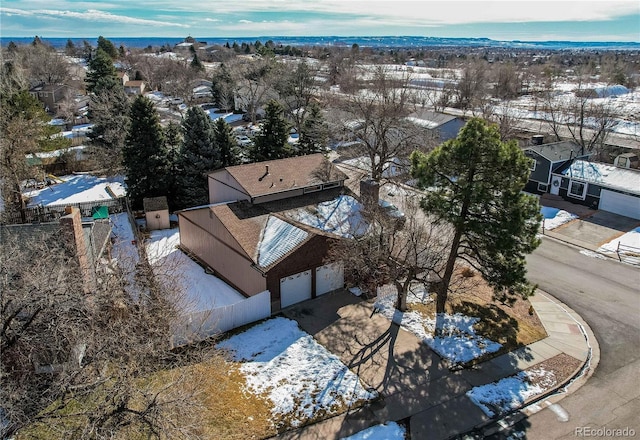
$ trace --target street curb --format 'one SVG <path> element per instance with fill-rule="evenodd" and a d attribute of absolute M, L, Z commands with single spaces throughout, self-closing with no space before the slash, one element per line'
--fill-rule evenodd
<path fill-rule="evenodd" d="M 575 369 L 573 373 L 554 388 L 547 391 L 526 401 L 518 408 L 479 424 L 465 433 L 460 433 L 448 438 L 450 439 L 460 438 L 465 435 L 478 432 L 485 436 L 494 434 L 558 402 L 584 385 L 588 379 L 592 376 L 600 361 L 600 353 L 599 344 L 592 330 L 582 317 L 565 304 L 547 292 L 537 289 L 539 294 L 558 306 L 574 320 L 578 325 L 589 349 L 589 354 L 581 366 Z M 546 404 L 543 406 L 539 406 L 540 401 Z M 504 419 L 508 422 L 501 423 Z"/>

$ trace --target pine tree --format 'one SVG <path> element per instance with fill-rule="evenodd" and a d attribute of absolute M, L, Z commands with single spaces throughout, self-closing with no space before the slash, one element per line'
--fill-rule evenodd
<path fill-rule="evenodd" d="M 318 105 L 314 103 L 310 106 L 307 117 L 303 123 L 299 140 L 299 154 L 304 155 L 325 152 L 329 136 L 329 128 Z"/>
<path fill-rule="evenodd" d="M 234 104 L 234 92 L 235 84 L 231 74 L 226 64 L 222 62 L 218 69 L 214 73 L 212 79 L 212 91 L 213 101 L 219 109 L 227 111 L 233 108 Z"/>
<path fill-rule="evenodd" d="M 166 182 L 167 184 L 167 195 L 169 207 L 172 211 L 178 208 L 180 205 L 178 201 L 179 194 L 178 185 L 178 177 L 182 173 L 180 160 L 181 148 L 183 140 L 182 126 L 172 121 L 164 127 L 163 133 L 164 145 L 167 156 L 168 170 Z"/>
<path fill-rule="evenodd" d="M 102 36 L 99 36 L 97 42 L 97 47 L 105 52 L 113 60 L 117 59 L 118 55 L 118 51 L 115 46 L 111 41 L 107 39 Z"/>
<path fill-rule="evenodd" d="M 196 70 L 197 71 L 205 71 L 204 66 L 200 60 L 199 59 L 196 53 L 194 53 L 193 58 L 190 65 L 192 69 Z"/>
<path fill-rule="evenodd" d="M 103 50 L 98 48 L 95 55 L 91 59 L 88 64 L 88 69 L 85 80 L 87 91 L 90 92 L 97 93 L 103 89 L 111 89 L 118 84 L 117 76 L 115 68 L 113 64 L 113 59 Z"/>
<path fill-rule="evenodd" d="M 452 227 L 453 235 L 446 265 L 440 276 L 437 291 L 436 309 L 438 313 L 444 313 L 450 285 L 456 262 L 462 260 L 474 267 L 494 289 L 496 298 L 507 301 L 517 295 L 525 297 L 534 292 L 526 278 L 525 255 L 533 251 L 539 244 L 536 234 L 539 228 L 540 216 L 538 203 L 535 198 L 522 192 L 530 173 L 528 160 L 514 141 L 501 143 L 499 129 L 475 117 L 469 121 L 455 139 L 446 142 L 427 155 L 417 151 L 412 154 L 412 175 L 419 179 L 421 188 L 429 188 L 421 202 L 421 206 L 427 213 L 447 222 Z"/>
<path fill-rule="evenodd" d="M 265 119 L 261 131 L 254 139 L 255 146 L 251 151 L 251 159 L 256 162 L 284 158 L 290 156 L 290 150 L 287 143 L 289 130 L 289 127 L 283 117 L 283 110 L 279 103 L 273 100 L 266 106 L 265 113 Z"/>
<path fill-rule="evenodd" d="M 134 207 L 140 209 L 144 197 L 154 197 L 166 195 L 167 190 L 166 181 L 168 169 L 167 156 L 158 115 L 152 102 L 146 97 L 138 95 L 132 104 L 130 113 L 131 123 L 123 152 L 123 164 L 125 169 L 128 194 Z"/>
<path fill-rule="evenodd" d="M 215 144 L 214 131 L 210 117 L 201 107 L 197 106 L 188 109 L 182 124 L 184 139 L 181 150 L 180 159 L 181 174 L 178 178 L 180 196 L 178 202 L 180 207 L 191 207 L 206 204 L 208 200 L 208 191 L 207 174 L 221 167 L 220 154 L 219 150 Z"/>
<path fill-rule="evenodd" d="M 220 152 L 221 167 L 231 166 L 239 163 L 239 148 L 235 138 L 233 135 L 231 126 L 222 118 L 219 118 L 213 123 L 215 144 L 216 144 Z"/>
<path fill-rule="evenodd" d="M 65 47 L 65 54 L 69 56 L 75 56 L 76 52 L 76 47 L 74 43 L 71 39 L 68 39 L 66 44 Z"/>

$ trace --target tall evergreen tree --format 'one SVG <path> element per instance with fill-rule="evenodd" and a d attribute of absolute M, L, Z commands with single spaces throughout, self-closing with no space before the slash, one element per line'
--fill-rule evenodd
<path fill-rule="evenodd" d="M 65 47 L 65 54 L 69 56 L 75 56 L 77 51 L 76 47 L 74 43 L 71 39 L 68 39 L 66 44 Z"/>
<path fill-rule="evenodd" d="M 99 48 L 88 63 L 88 69 L 85 80 L 87 91 L 97 93 L 103 89 L 110 89 L 116 86 L 118 83 L 116 71 L 113 63 L 113 59 L 103 50 Z"/>
<path fill-rule="evenodd" d="M 146 97 L 138 95 L 132 104 L 130 113 L 131 123 L 123 151 L 123 163 L 126 175 L 127 190 L 133 206 L 137 208 L 141 207 L 144 197 L 154 197 L 166 195 L 167 190 L 166 183 L 166 178 L 168 170 L 167 156 L 158 115 L 152 102 Z"/>
<path fill-rule="evenodd" d="M 221 167 L 220 152 L 215 143 L 214 132 L 212 122 L 208 114 L 199 105 L 188 109 L 182 124 L 184 138 L 180 156 L 180 165 L 181 173 L 178 178 L 180 196 L 178 202 L 180 207 L 191 207 L 206 204 L 208 200 L 208 192 L 207 173 L 217 169 Z"/>
<path fill-rule="evenodd" d="M 290 156 L 290 150 L 287 143 L 289 132 L 289 127 L 283 117 L 283 109 L 277 101 L 272 100 L 265 108 L 265 119 L 261 131 L 254 139 L 255 144 L 251 151 L 251 159 L 256 162 L 284 158 Z"/>
<path fill-rule="evenodd" d="M 102 50 L 114 60 L 118 58 L 118 51 L 114 44 L 109 40 L 103 37 L 104 36 L 99 36 L 97 42 L 97 47 Z"/>
<path fill-rule="evenodd" d="M 179 182 L 178 177 L 181 173 L 180 157 L 183 138 L 182 127 L 173 121 L 164 127 L 163 133 L 164 145 L 167 155 L 168 171 L 166 180 L 167 186 L 167 196 L 169 205 L 171 210 L 177 209 L 180 205 L 178 201 L 179 194 L 178 187 Z"/>
<path fill-rule="evenodd" d="M 438 313 L 444 313 L 450 285 L 456 262 L 461 260 L 475 268 L 494 289 L 496 297 L 504 302 L 518 295 L 525 297 L 534 292 L 526 278 L 525 255 L 533 251 L 540 242 L 536 237 L 540 221 L 539 205 L 535 198 L 522 192 L 529 175 L 529 162 L 515 142 L 501 143 L 499 129 L 475 117 L 469 121 L 455 139 L 446 142 L 427 155 L 417 151 L 412 154 L 412 175 L 418 179 L 422 188 L 429 188 L 421 202 L 422 208 L 430 215 L 435 216 L 451 225 L 453 233 L 446 264 L 440 276 L 437 291 L 436 309 Z"/>
<path fill-rule="evenodd" d="M 205 70 L 204 66 L 201 61 L 200 61 L 198 56 L 197 53 L 193 53 L 193 58 L 190 65 L 192 69 L 196 70 L 197 71 L 203 71 Z"/>
<path fill-rule="evenodd" d="M 218 118 L 213 124 L 214 132 L 214 141 L 218 148 L 220 153 L 220 157 L 221 167 L 231 166 L 239 163 L 239 148 L 236 140 L 233 135 L 231 126 L 222 118 Z"/>
<path fill-rule="evenodd" d="M 301 129 L 299 141 L 299 148 L 298 152 L 303 155 L 324 152 L 326 148 L 329 136 L 329 130 L 328 125 L 323 116 L 322 111 L 318 105 L 314 103 L 309 108 L 307 117 L 304 122 Z"/>

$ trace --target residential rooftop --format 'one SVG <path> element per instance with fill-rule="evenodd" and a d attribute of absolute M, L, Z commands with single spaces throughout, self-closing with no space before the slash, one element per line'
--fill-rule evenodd
<path fill-rule="evenodd" d="M 572 159 L 578 157 L 585 157 L 590 155 L 590 153 L 582 153 L 582 147 L 573 141 L 560 141 L 558 142 L 532 146 L 525 148 L 525 150 L 533 151 L 544 157 L 552 162 L 555 162 Z"/>
<path fill-rule="evenodd" d="M 640 170 L 616 167 L 612 165 L 581 160 L 575 160 L 562 174 L 573 179 L 579 179 L 591 183 L 595 183 L 602 186 L 623 191 L 629 193 L 640 194 Z"/>

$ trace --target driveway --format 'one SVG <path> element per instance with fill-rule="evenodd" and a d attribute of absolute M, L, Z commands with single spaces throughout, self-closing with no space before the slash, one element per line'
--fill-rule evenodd
<path fill-rule="evenodd" d="M 567 241 L 575 243 L 592 250 L 596 250 L 603 245 L 640 225 L 640 221 L 638 220 L 604 211 L 596 211 L 585 218 L 579 218 L 550 231 L 545 231 L 545 234 Z"/>

